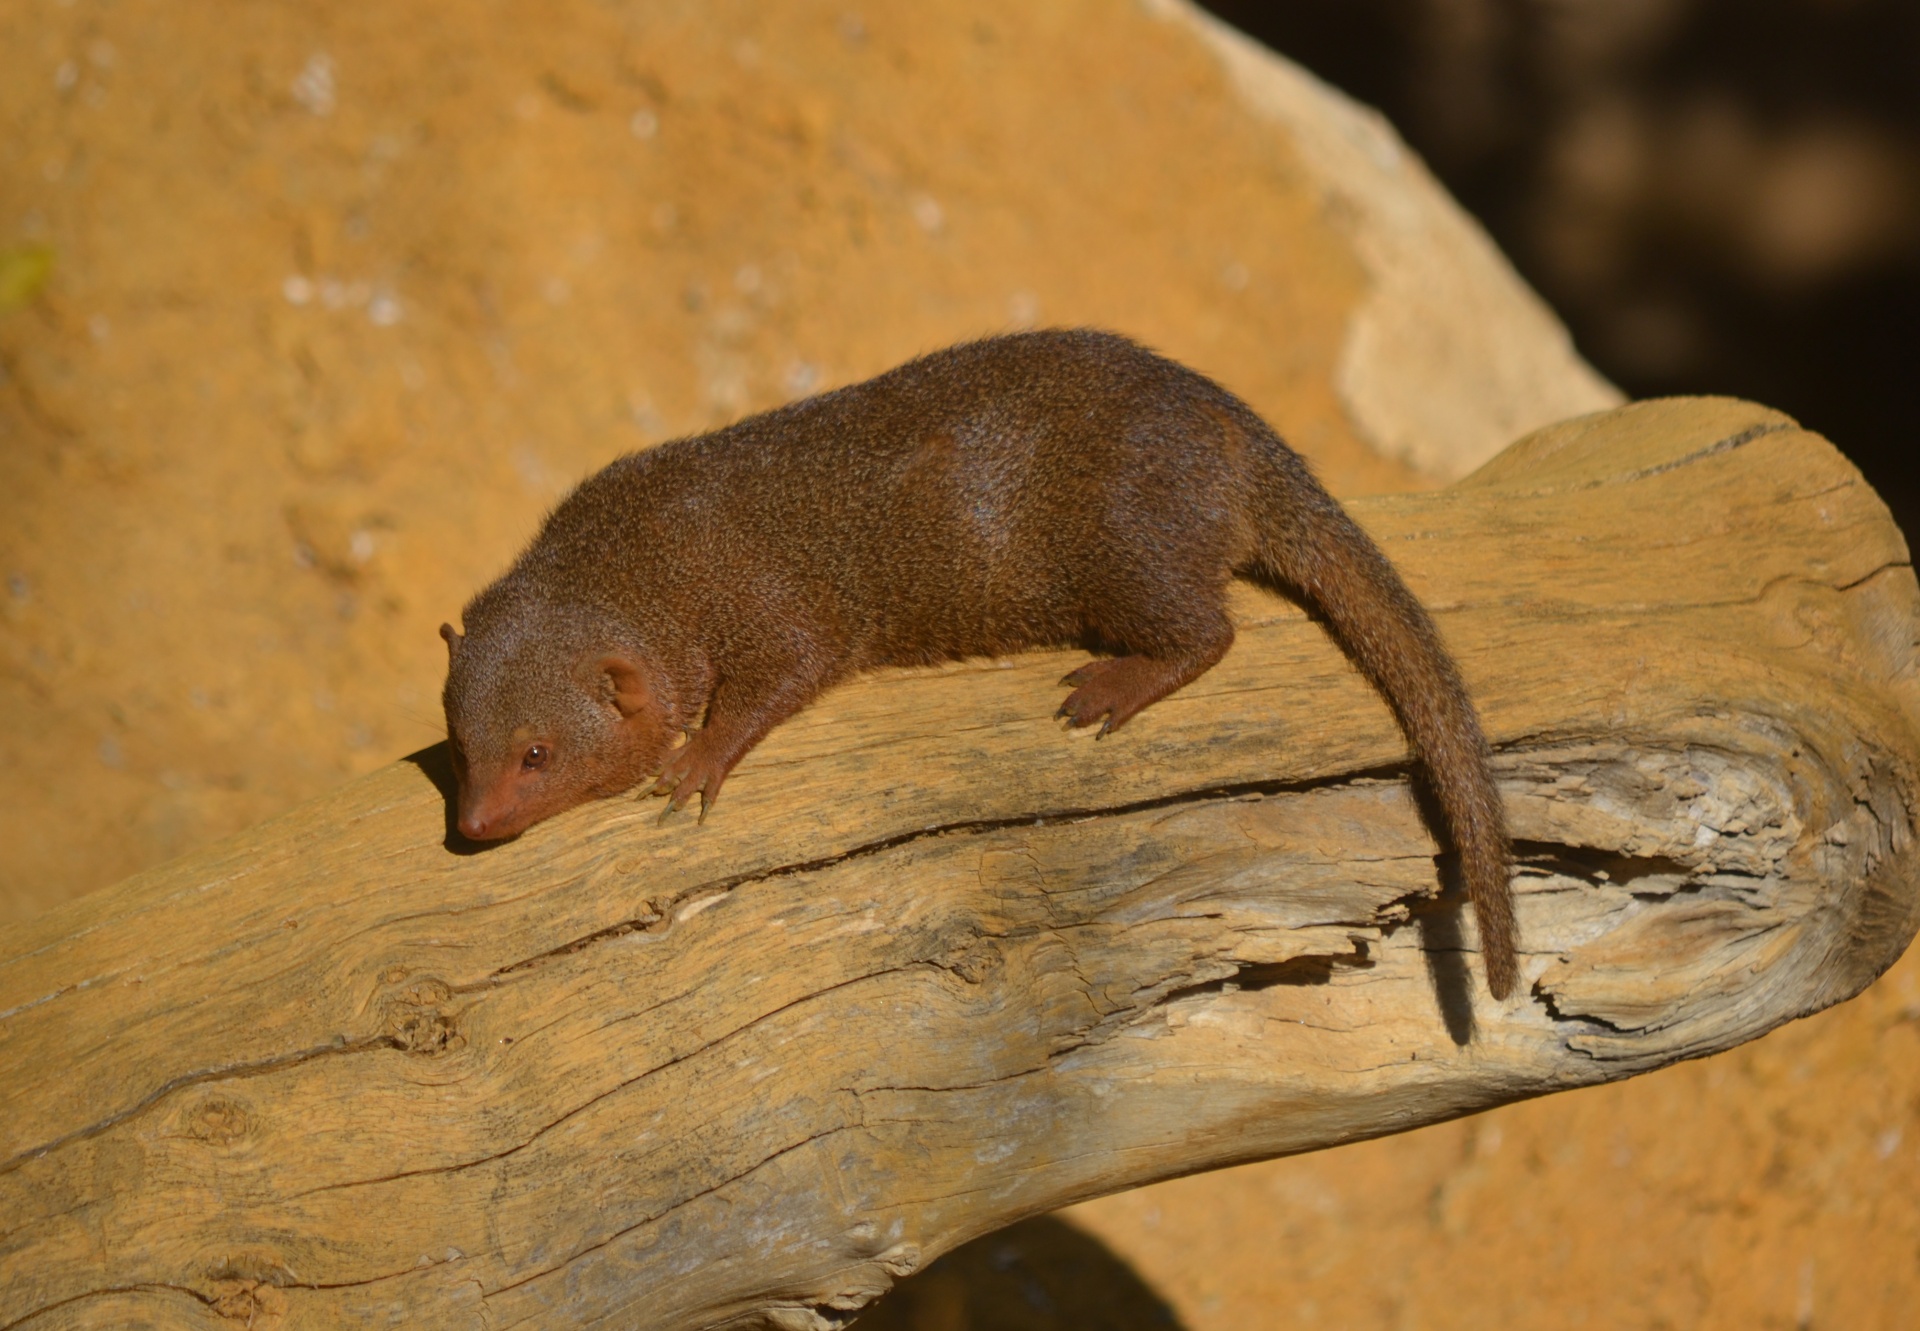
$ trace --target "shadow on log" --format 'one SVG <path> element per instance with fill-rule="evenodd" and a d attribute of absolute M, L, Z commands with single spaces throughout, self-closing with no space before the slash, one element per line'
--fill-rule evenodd
<path fill-rule="evenodd" d="M 1717 1051 L 1855 993 L 1897 957 L 1916 927 L 1914 816 L 1920 737 L 1916 586 L 1904 544 L 1880 502 L 1832 447 L 1765 408 L 1714 399 L 1633 405 L 1531 435 L 1451 490 L 1352 505 L 1435 613 L 1483 709 L 1520 852 L 1521 993 L 1503 1005 L 1486 998 L 1471 930 L 1420 815 L 1394 720 L 1314 623 L 1288 603 L 1243 589 L 1238 646 L 1220 666 L 1104 744 L 1065 737 L 1050 720 L 1063 653 L 872 676 L 833 692 L 749 755 L 705 827 L 628 799 L 574 811 L 484 854 L 449 853 L 443 799 L 421 764 L 399 763 L 223 844 L 32 921 L 0 953 L 0 1328 L 85 1326 L 820 1327 L 836 1324 L 938 1253 L 1024 1216 L 1173 1175 L 1354 1140 Z"/>

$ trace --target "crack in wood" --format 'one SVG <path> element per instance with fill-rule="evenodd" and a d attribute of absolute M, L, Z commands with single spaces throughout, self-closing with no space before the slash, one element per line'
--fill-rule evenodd
<path fill-rule="evenodd" d="M 329 1044 L 246 1063 L 199 1070 L 171 1079 L 132 1104 L 97 1121 L 0 1161 L 0 1177 L 15 1171 L 26 1164 L 79 1141 L 94 1137 L 135 1117 L 179 1091 L 210 1082 L 260 1076 L 330 1056 L 361 1053 L 372 1049 L 404 1047 L 396 1036 L 383 1034 L 357 1039 L 338 1037 Z"/>
<path fill-rule="evenodd" d="M 961 820 L 901 832 L 816 858 L 703 881 L 681 888 L 657 901 L 655 915 L 615 923 L 493 971 L 489 979 L 519 974 L 546 962 L 576 954 L 591 947 L 637 933 L 666 933 L 675 923 L 672 907 L 705 893 L 730 893 L 742 887 L 821 871 L 924 841 L 1130 816 L 1139 813 L 1270 796 L 1340 788 L 1364 782 L 1406 779 L 1407 765 L 1393 764 L 1305 781 L 1255 781 L 1213 786 L 1108 806 L 1094 806 L 1008 815 L 991 819 Z"/>

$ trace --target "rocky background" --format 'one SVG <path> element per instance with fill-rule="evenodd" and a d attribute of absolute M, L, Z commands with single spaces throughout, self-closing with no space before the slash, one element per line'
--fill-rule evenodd
<path fill-rule="evenodd" d="M 870 373 L 957 338 L 1039 323 L 1119 326 L 1228 382 L 1286 432 L 1340 494 L 1434 485 L 1556 401 L 1563 415 L 1607 399 L 1520 295 L 1464 310 L 1419 306 L 1456 259 L 1409 265 L 1358 192 L 1330 189 L 1310 138 L 1275 120 L 1183 5 L 1112 0 L 614 4 L 561 0 L 451 7 L 21 0 L 0 16 L 0 784 L 0 926 L 220 836 L 438 738 L 439 622 L 505 563 L 559 493 L 615 454 Z M 1143 1189 L 984 1239 L 909 1283 L 862 1325 L 928 1327 L 1900 1327 L 1920 1291 L 1920 966 L 1905 962 L 1860 1000 L 1719 1059 L 1392 1139 Z M 1863 111 L 1812 122 L 1814 151 L 1736 94 L 1689 119 L 1629 95 L 1698 11 L 1745 35 L 1751 25 L 1707 4 L 1434 4 L 1351 4 L 1381 26 L 1348 42 L 1300 36 L 1303 55 L 1358 52 L 1399 79 L 1374 91 L 1466 194 L 1512 192 L 1487 212 L 1608 373 L 1634 390 L 1741 391 L 1801 413 L 1857 455 L 1898 501 L 1871 419 L 1800 403 L 1797 386 L 1872 385 L 1870 349 L 1845 318 L 1751 377 L 1717 357 L 1851 281 L 1873 296 L 1911 261 L 1911 143 Z M 1685 304 L 1696 286 L 1740 287 L 1768 254 L 1767 319 Z M 1425 177 L 1383 140 L 1339 132 L 1319 145 L 1346 143 L 1410 190 Z M 1381 366 L 1418 377 L 1429 428 L 1383 407 Z M 1883 15 L 1865 3 L 1741 8 L 1751 14 Z M 1474 341 L 1479 324 L 1532 330 L 1508 347 Z M 1495 259 L 1460 291 L 1500 287 Z M 1286 6 L 1300 23 L 1341 6 Z"/>

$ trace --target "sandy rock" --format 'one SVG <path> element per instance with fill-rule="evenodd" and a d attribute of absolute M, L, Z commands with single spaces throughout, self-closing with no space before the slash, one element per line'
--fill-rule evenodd
<path fill-rule="evenodd" d="M 14 918 L 230 831 L 437 737 L 441 648 L 433 629 L 512 556 L 539 516 L 573 481 L 622 452 L 872 373 L 939 344 L 1022 325 L 1089 323 L 1121 328 L 1221 378 L 1270 416 L 1345 494 L 1401 489 L 1461 473 L 1522 429 L 1611 400 L 1537 301 L 1376 119 L 1182 6 L 1120 3 L 602 6 L 547 0 L 500 18 L 264 5 L 15 10 L 0 18 L 0 224 L 0 242 L 50 248 L 53 273 L 31 306 L 0 318 L 0 575 L 7 576 L 1 833 L 16 850 L 0 871 L 0 918 Z"/>

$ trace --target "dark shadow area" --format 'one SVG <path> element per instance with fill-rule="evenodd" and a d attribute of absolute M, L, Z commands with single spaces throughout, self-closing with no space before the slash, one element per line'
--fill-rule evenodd
<path fill-rule="evenodd" d="M 1437 900 L 1417 900 L 1409 903 L 1412 923 L 1418 929 L 1431 985 L 1448 1034 L 1458 1047 L 1471 1042 L 1474 1029 L 1470 988 L 1476 983 L 1465 949 L 1460 915 L 1472 908 L 1458 855 L 1448 849 L 1435 858 L 1441 893 Z M 1420 817 L 1438 846 L 1450 846 L 1445 818 L 1424 767 L 1416 767 L 1409 776 L 1409 788 Z"/>
<path fill-rule="evenodd" d="M 451 854 L 474 855 L 505 842 L 474 842 L 458 831 L 457 781 L 453 771 L 449 746 L 445 741 L 404 756 L 403 761 L 413 764 L 432 782 L 444 800 L 444 828 L 443 845 Z"/>
<path fill-rule="evenodd" d="M 1055 1216 L 1027 1220 L 958 1248 L 900 1284 L 853 1322 L 858 1331 L 1174 1331 L 1182 1326 L 1171 1307 L 1120 1259 L 1096 1239 Z"/>
<path fill-rule="evenodd" d="M 1640 880 L 1654 878 L 1692 882 L 1696 868 L 1670 857 L 1656 855 L 1640 856 L 1544 842 L 1515 841 L 1515 855 L 1535 870 L 1574 879 L 1611 882 L 1615 886 L 1642 896 L 1635 886 Z M 1649 894 L 1662 900 L 1681 888 L 1666 887 Z"/>
<path fill-rule="evenodd" d="M 1323 986 L 1330 983 L 1335 970 L 1371 969 L 1375 964 L 1364 942 L 1357 942 L 1358 957 L 1318 955 L 1303 956 L 1276 963 L 1242 963 L 1237 971 L 1229 977 L 1168 989 L 1162 1002 L 1171 1002 L 1194 996 L 1238 992 L 1255 992 L 1280 986 Z"/>
<path fill-rule="evenodd" d="M 1450 1039 L 1458 1048 L 1470 1044 L 1474 1031 L 1470 988 L 1475 982 L 1464 947 L 1460 913 L 1466 907 L 1465 896 L 1457 884 L 1449 883 L 1441 900 L 1412 903 L 1412 922 L 1418 931 L 1432 989 Z"/>
<path fill-rule="evenodd" d="M 1909 534 L 1920 530 L 1920 454 L 1902 386 L 1920 360 L 1920 5 L 1908 0 L 1535 0 L 1201 0 L 1214 13 L 1386 114 L 1568 323 L 1582 354 L 1633 397 L 1724 392 L 1778 407 L 1833 440 L 1863 471 Z"/>

